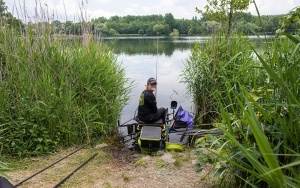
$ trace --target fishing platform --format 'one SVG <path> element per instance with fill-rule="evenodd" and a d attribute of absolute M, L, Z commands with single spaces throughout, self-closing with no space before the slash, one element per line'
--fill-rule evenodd
<path fill-rule="evenodd" d="M 206 134 L 221 135 L 223 131 L 217 130 L 210 130 L 194 129 L 192 124 L 193 118 L 189 112 L 183 110 L 181 105 L 175 114 L 175 110 L 177 107 L 177 102 L 172 100 L 171 105 L 172 113 L 168 114 L 168 108 L 166 113 L 165 122 L 161 119 L 156 122 L 152 123 L 146 123 L 138 119 L 134 116 L 133 123 L 118 125 L 120 127 L 127 127 L 127 132 L 128 134 L 124 136 L 123 143 L 131 141 L 133 149 L 141 151 L 141 153 L 146 154 L 151 154 L 159 150 L 168 150 L 183 151 L 185 146 L 189 146 L 195 137 L 200 137 L 206 135 Z M 171 136 L 172 138 L 176 137 L 178 139 L 176 141 L 170 142 Z M 169 119 L 169 115 L 173 115 L 173 119 Z M 129 137 L 129 139 L 125 139 L 125 137 Z"/>

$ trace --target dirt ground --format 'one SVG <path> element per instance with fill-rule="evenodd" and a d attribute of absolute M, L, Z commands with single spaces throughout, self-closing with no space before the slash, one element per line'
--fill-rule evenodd
<path fill-rule="evenodd" d="M 216 182 L 207 174 L 211 166 L 206 166 L 204 171 L 200 173 L 196 173 L 194 169 L 195 158 L 187 148 L 184 152 L 159 152 L 154 155 L 143 155 L 138 152 L 131 151 L 123 146 L 118 146 L 102 143 L 89 148 L 85 148 L 77 152 L 63 160 L 18 186 L 21 188 L 47 188 L 54 187 L 89 158 L 95 154 L 97 154 L 93 159 L 73 174 L 59 187 L 72 188 L 154 188 L 158 188 L 162 187 L 167 188 L 215 187 Z M 71 148 L 43 157 L 25 159 L 17 163 L 17 169 L 8 173 L 10 177 L 9 181 L 14 185 L 39 171 L 75 150 L 77 148 Z"/>

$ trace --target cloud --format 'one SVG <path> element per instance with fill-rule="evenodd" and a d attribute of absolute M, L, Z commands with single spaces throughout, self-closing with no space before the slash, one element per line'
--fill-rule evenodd
<path fill-rule="evenodd" d="M 292 9 L 298 6 L 300 6 L 300 4 L 299 0 L 283 0 L 285 1 L 279 0 L 255 0 L 256 4 L 261 15 L 272 15 L 285 14 L 289 12 Z M 249 13 L 250 11 L 252 15 L 257 15 L 257 13 L 254 5 L 252 3 L 249 7 Z M 297 1 L 299 2 L 296 2 Z"/>
<path fill-rule="evenodd" d="M 36 12 L 39 14 L 47 13 L 52 17 L 63 21 L 67 19 L 73 21 L 81 17 L 81 13 L 83 13 L 84 18 L 87 19 L 97 18 L 103 16 L 107 18 L 117 15 L 119 16 L 134 15 L 150 15 L 157 14 L 164 15 L 171 12 L 176 19 L 191 19 L 195 16 L 201 16 L 195 12 L 195 8 L 203 9 L 207 1 L 197 0 L 151 0 L 153 1 L 145 0 L 68 0 L 5 0 L 5 3 L 8 7 L 9 11 L 18 17 L 24 18 L 24 8 L 26 11 L 26 15 L 32 19 L 36 18 Z M 261 15 L 265 15 L 284 14 L 288 12 L 293 8 L 300 5 L 299 0 L 256 0 L 257 5 Z M 251 14 L 256 15 L 256 11 L 254 5 L 250 5 L 248 12 L 251 12 Z"/>

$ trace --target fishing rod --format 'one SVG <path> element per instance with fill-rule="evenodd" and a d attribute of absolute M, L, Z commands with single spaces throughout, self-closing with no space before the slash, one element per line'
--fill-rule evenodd
<path fill-rule="evenodd" d="M 157 53 L 156 66 L 156 83 L 157 81 L 157 73 L 158 71 L 157 72 L 158 68 L 157 70 L 158 65 L 157 67 L 158 61 L 158 44 L 159 38 L 157 38 Z M 155 90 L 155 96 L 157 96 L 157 87 Z"/>
<path fill-rule="evenodd" d="M 49 165 L 43 169 L 32 175 L 26 178 L 15 185 L 13 186 L 16 187 L 20 185 L 30 179 L 44 171 L 49 168 L 61 161 L 75 153 L 84 148 L 95 141 L 95 140 L 86 144 L 74 151 L 60 159 Z"/>
<path fill-rule="evenodd" d="M 91 160 L 97 155 L 99 154 L 97 153 L 95 154 L 91 157 L 88 159 L 83 163 L 79 166 L 67 176 L 63 179 L 57 184 L 52 188 L 56 188 L 63 184 L 66 180 L 70 178 L 73 174 L 81 168 Z"/>

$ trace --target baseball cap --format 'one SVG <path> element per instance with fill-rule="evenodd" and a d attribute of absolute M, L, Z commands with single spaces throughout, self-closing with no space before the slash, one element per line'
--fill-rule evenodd
<path fill-rule="evenodd" d="M 147 80 L 147 84 L 157 84 L 156 80 L 154 80 L 156 79 L 152 77 Z"/>

